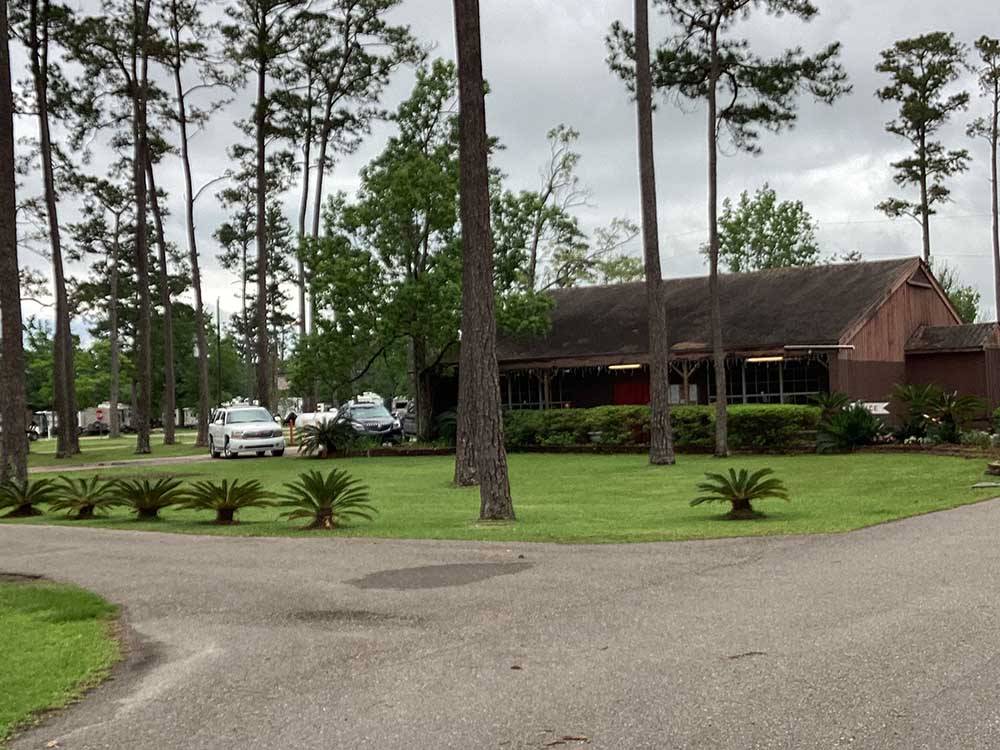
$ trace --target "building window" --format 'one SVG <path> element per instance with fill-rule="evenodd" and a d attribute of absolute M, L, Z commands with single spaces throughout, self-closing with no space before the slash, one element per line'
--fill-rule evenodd
<path fill-rule="evenodd" d="M 778 404 L 782 403 L 805 404 L 818 394 L 827 391 L 829 386 L 829 373 L 825 362 L 815 358 L 789 359 L 778 362 L 748 362 L 744 360 L 727 360 L 726 370 L 727 378 L 727 402 L 731 404 Z M 715 401 L 715 377 L 710 373 L 708 383 L 709 401 Z"/>

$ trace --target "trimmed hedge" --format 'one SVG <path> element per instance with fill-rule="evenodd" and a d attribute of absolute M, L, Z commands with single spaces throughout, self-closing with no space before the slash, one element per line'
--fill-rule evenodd
<path fill-rule="evenodd" d="M 588 409 L 557 409 L 541 411 L 510 411 L 505 414 L 505 441 L 508 448 L 559 447 L 592 444 L 620 446 L 648 445 L 650 437 L 650 409 L 645 406 L 604 406 Z M 730 446 L 737 450 L 760 451 L 780 451 L 800 446 L 806 441 L 814 441 L 821 410 L 811 406 L 787 405 L 735 405 L 728 408 Z M 682 451 L 711 450 L 714 446 L 714 406 L 674 406 L 671 410 L 676 449 Z"/>

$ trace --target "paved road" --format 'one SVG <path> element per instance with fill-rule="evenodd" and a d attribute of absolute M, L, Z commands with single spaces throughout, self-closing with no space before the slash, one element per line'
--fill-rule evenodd
<path fill-rule="evenodd" d="M 0 526 L 0 571 L 39 573 L 79 583 L 123 604 L 137 643 L 126 668 L 82 702 L 13 742 L 14 750 L 45 747 L 156 750 L 327 748 L 837 748 L 1000 748 L 1000 599 L 1000 501 L 839 536 L 595 547 L 352 540 L 231 539 L 31 526 Z"/>
<path fill-rule="evenodd" d="M 197 462 L 211 459 L 208 454 L 196 454 L 198 455 L 160 457 L 113 460 L 83 464 L 62 464 L 33 467 L 29 469 L 29 474 L 78 472 L 99 470 L 110 468 L 159 466 L 172 464 Z"/>

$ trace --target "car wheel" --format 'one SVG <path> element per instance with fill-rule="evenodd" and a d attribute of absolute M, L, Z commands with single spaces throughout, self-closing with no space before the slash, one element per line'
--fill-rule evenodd
<path fill-rule="evenodd" d="M 216 449 L 213 438 L 210 438 L 209 441 L 210 457 L 214 459 L 218 459 L 221 455 L 219 451 Z"/>
<path fill-rule="evenodd" d="M 237 453 L 231 451 L 229 441 L 230 440 L 226 439 L 223 449 L 223 457 L 227 459 L 235 458 L 237 455 Z"/>
<path fill-rule="evenodd" d="M 280 457 L 284 455 L 284 449 L 281 449 L 277 450 L 272 450 L 270 454 L 274 457 Z"/>

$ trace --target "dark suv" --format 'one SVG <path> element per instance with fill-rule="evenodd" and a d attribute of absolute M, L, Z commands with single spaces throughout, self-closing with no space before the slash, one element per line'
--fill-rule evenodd
<path fill-rule="evenodd" d="M 345 405 L 338 415 L 338 421 L 345 421 L 349 423 L 359 437 L 371 438 L 380 442 L 400 442 L 402 438 L 402 430 L 400 422 L 382 404 L 367 403 L 363 402 Z"/>

